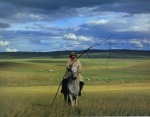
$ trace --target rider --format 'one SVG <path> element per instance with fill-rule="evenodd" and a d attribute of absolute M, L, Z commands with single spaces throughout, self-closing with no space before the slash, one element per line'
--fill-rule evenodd
<path fill-rule="evenodd" d="M 81 91 L 83 87 L 84 83 L 83 76 L 82 78 L 81 72 L 82 66 L 80 62 L 77 58 L 77 56 L 75 52 L 71 52 L 70 56 L 69 54 L 70 60 L 68 60 L 66 66 L 66 70 L 67 70 L 63 80 L 62 81 L 62 88 L 61 93 L 63 93 L 67 90 L 67 86 L 68 80 L 71 76 L 71 68 L 72 66 L 76 66 L 78 69 L 78 76 L 80 89 L 79 94 L 80 97 L 81 95 Z"/>

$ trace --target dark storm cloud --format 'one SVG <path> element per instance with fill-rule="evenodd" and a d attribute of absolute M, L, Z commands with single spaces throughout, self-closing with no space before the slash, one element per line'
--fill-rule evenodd
<path fill-rule="evenodd" d="M 11 27 L 11 25 L 9 24 L 0 22 L 0 29 L 3 29 Z"/>
<path fill-rule="evenodd" d="M 120 0 L 83 0 L 46 0 L 9 0 L 1 0 L 0 5 L 1 9 L 0 14 L 1 18 L 7 16 L 9 16 L 15 14 L 19 12 L 35 13 L 44 14 L 51 14 L 51 11 L 66 7 L 69 8 L 78 8 L 85 7 L 100 6 L 94 10 L 106 11 L 114 11 L 134 13 L 149 12 L 150 10 L 150 6 L 149 8 L 150 1 L 146 0 L 134 0 L 130 1 Z M 61 14 L 66 14 L 62 12 L 64 11 L 60 11 L 63 13 Z"/>
<path fill-rule="evenodd" d="M 146 12 L 150 12 L 150 6 L 149 8 L 150 1 L 148 0 L 134 0 L 130 1 L 124 0 L 1 0 L 1 4 L 7 3 L 10 4 L 19 6 L 17 7 L 31 8 L 42 9 L 50 11 L 53 10 L 59 9 L 63 7 L 75 8 L 88 7 L 96 6 L 100 6 L 99 9 L 103 11 L 118 11 L 136 13 Z"/>
<path fill-rule="evenodd" d="M 19 12 L 18 6 L 17 8 L 16 5 L 8 2 L 9 3 L 1 1 L 0 2 L 0 18 L 6 18 L 13 15 L 14 14 L 18 12 Z"/>
<path fill-rule="evenodd" d="M 62 7 L 72 7 L 76 8 L 83 7 L 89 7 L 97 5 L 105 4 L 115 2 L 113 1 L 118 1 L 116 0 L 111 1 L 113 0 L 85 0 L 87 1 L 83 0 L 1 0 L 1 1 L 12 4 L 24 7 L 30 7 L 44 9 L 51 10 L 58 9 Z"/>
<path fill-rule="evenodd" d="M 130 1 L 124 0 L 1 0 L 0 3 L 0 9 L 1 7 L 0 14 L 0 19 L 5 20 L 9 20 L 9 22 L 14 22 L 19 21 L 17 22 L 37 21 L 45 20 L 49 21 L 58 19 L 66 17 L 72 17 L 77 16 L 81 14 L 85 16 L 94 13 L 98 13 L 95 15 L 99 15 L 99 12 L 106 11 L 123 12 L 132 13 L 130 14 L 143 13 L 149 13 L 150 11 L 150 6 L 149 8 L 150 1 L 148 0 L 134 0 Z M 77 8 L 90 8 L 94 7 L 97 6 L 94 9 L 89 11 L 89 13 L 86 13 L 82 11 L 76 11 Z"/>
<path fill-rule="evenodd" d="M 113 2 L 108 4 L 100 5 L 96 10 L 108 11 L 123 12 L 134 14 L 143 13 L 150 13 L 150 9 L 149 4 L 150 6 L 150 1 L 148 0 L 129 0 L 131 1 L 127 0 L 129 1 L 125 0 L 119 0 L 117 1 L 113 1 Z"/>
<path fill-rule="evenodd" d="M 9 30 L 5 31 L 1 31 L 2 34 L 4 38 L 9 39 L 7 40 L 15 38 L 21 38 L 19 39 L 24 38 L 28 38 L 26 39 L 31 38 L 35 40 L 36 39 L 40 39 L 41 37 L 41 39 L 45 37 L 57 36 L 55 35 L 54 34 L 50 32 L 40 31 L 12 31 L 14 30 L 10 31 L 12 30 Z"/>

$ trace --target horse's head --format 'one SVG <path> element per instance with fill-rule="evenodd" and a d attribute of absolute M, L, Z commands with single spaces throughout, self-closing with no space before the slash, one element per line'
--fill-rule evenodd
<path fill-rule="evenodd" d="M 72 76 L 75 80 L 78 76 L 78 68 L 76 66 L 72 66 L 71 70 L 72 72 Z"/>
<path fill-rule="evenodd" d="M 78 67 L 76 66 L 72 66 L 71 68 L 72 76 L 69 81 L 68 84 L 69 93 L 74 96 L 77 96 L 79 93 L 79 81 L 77 80 L 78 74 Z"/>

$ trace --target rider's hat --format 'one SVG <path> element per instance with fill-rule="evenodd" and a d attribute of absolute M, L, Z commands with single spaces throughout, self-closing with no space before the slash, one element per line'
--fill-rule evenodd
<path fill-rule="evenodd" d="M 76 56 L 78 55 L 74 52 L 71 52 L 70 56 L 69 54 L 69 57 L 74 56 L 78 57 Z"/>

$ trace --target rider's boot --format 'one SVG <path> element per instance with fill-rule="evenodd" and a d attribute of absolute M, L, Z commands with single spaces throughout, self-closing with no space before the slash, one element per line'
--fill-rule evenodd
<path fill-rule="evenodd" d="M 81 90 L 83 89 L 84 83 L 85 82 L 80 81 L 79 87 L 80 87 L 79 93 L 78 96 L 81 96 Z"/>

